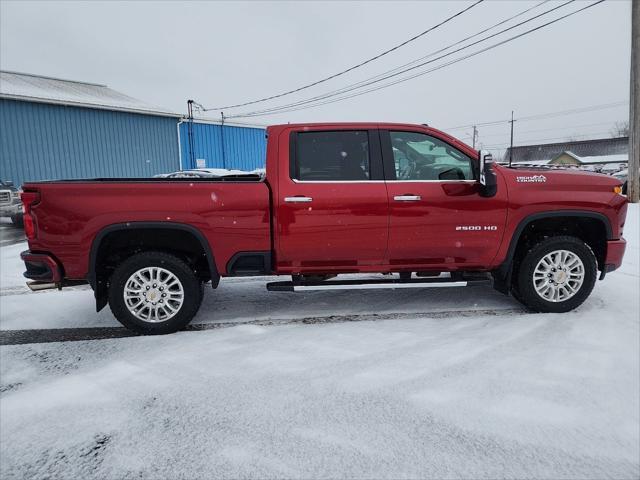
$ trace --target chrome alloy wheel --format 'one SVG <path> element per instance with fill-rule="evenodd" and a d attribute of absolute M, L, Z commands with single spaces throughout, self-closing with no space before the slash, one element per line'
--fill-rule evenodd
<path fill-rule="evenodd" d="M 533 274 L 533 281 L 535 289 L 539 296 L 548 301 L 556 303 L 565 301 L 574 296 L 580 289 L 584 281 L 585 275 L 585 268 L 583 263 L 579 256 L 572 252 L 567 250 L 557 250 L 549 253 L 542 258 L 535 267 Z"/>
<path fill-rule="evenodd" d="M 168 270 L 158 267 L 145 267 L 132 274 L 126 281 L 123 294 L 125 303 L 130 313 L 140 320 L 153 323 L 162 322 L 170 319 L 178 313 L 184 302 L 184 291 L 183 286 L 178 277 Z"/>

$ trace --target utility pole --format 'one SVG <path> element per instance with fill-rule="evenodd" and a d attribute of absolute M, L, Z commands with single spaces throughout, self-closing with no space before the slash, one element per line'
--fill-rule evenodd
<path fill-rule="evenodd" d="M 472 139 L 473 145 L 472 145 L 474 149 L 475 149 L 477 138 L 477 136 L 478 132 L 476 127 L 474 124 L 473 129 L 473 137 Z"/>
<path fill-rule="evenodd" d="M 193 106 L 194 100 L 189 99 L 187 103 L 188 105 L 188 122 L 187 126 L 188 130 L 188 135 L 189 159 L 189 164 L 188 168 L 195 168 L 195 153 L 194 149 L 193 126 Z M 182 164 L 180 168 L 183 168 Z"/>
<path fill-rule="evenodd" d="M 509 153 L 509 167 L 511 167 L 512 161 L 513 140 L 514 128 L 514 113 L 512 110 L 510 125 L 511 124 L 510 146 Z"/>
<path fill-rule="evenodd" d="M 629 138 L 629 149 L 627 193 L 629 201 L 635 203 L 639 203 L 640 189 L 639 181 L 640 169 L 640 65 L 640 0 L 633 0 L 631 7 L 632 22 L 631 35 L 630 95 Z"/>
<path fill-rule="evenodd" d="M 222 168 L 226 168 L 226 161 L 225 142 L 225 136 L 224 132 L 225 126 L 225 119 L 224 112 L 221 112 L 221 138 L 222 160 Z"/>

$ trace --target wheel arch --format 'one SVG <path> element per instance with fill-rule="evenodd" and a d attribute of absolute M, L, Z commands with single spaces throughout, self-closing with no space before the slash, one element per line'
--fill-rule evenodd
<path fill-rule="evenodd" d="M 496 288 L 503 293 L 509 293 L 512 281 L 514 263 L 516 259 L 516 254 L 521 240 L 526 228 L 533 226 L 537 222 L 542 222 L 546 220 L 560 220 L 564 218 L 585 219 L 597 221 L 602 227 L 605 233 L 605 237 L 604 242 L 613 239 L 613 231 L 609 219 L 603 214 L 598 212 L 577 210 L 559 210 L 533 213 L 527 216 L 520 221 L 515 229 L 510 241 L 505 260 L 494 270 L 493 274 L 496 281 Z"/>
<path fill-rule="evenodd" d="M 97 265 L 102 246 L 104 242 L 110 235 L 120 232 L 133 232 L 141 230 L 164 230 L 184 232 L 192 236 L 202 249 L 206 257 L 208 268 L 212 283 L 213 288 L 217 287 L 220 276 L 216 266 L 213 251 L 208 241 L 202 232 L 197 228 L 191 225 L 174 222 L 128 222 L 109 225 L 101 229 L 95 236 L 92 242 L 89 257 L 89 261 L 87 279 L 93 289 L 96 300 L 96 310 L 99 311 L 107 304 L 108 298 L 106 284 L 99 278 Z"/>

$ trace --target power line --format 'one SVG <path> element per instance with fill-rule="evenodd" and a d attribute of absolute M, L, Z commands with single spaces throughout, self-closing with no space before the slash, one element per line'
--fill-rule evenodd
<path fill-rule="evenodd" d="M 392 73 L 414 64 L 450 49 L 451 48 L 467 41 L 508 22 L 527 13 L 532 10 L 550 1 L 551 0 L 544 0 L 539 3 L 518 13 L 484 29 L 447 46 L 423 56 L 374 76 L 368 78 L 348 85 L 339 89 L 326 93 L 341 93 L 346 91 L 349 87 L 360 86 L 371 80 L 380 78 L 390 73 Z M 324 93 L 318 97 L 311 97 L 314 99 L 325 95 Z M 498 33 L 504 33 L 504 30 Z M 548 11 L 543 13 L 543 14 L 548 13 Z M 538 17 L 533 17 L 531 20 Z"/>
<path fill-rule="evenodd" d="M 399 71 L 403 66 L 397 67 L 386 72 L 346 86 L 332 91 L 327 92 L 302 100 L 278 106 L 270 107 L 260 110 L 236 114 L 238 117 L 257 116 L 278 111 L 295 111 L 289 109 L 299 106 L 334 97 L 338 95 L 362 88 L 397 76 L 447 57 L 513 29 L 563 7 L 568 4 L 576 0 L 568 0 L 568 1 L 519 23 L 450 52 L 435 58 Z M 404 65 L 410 65 L 449 49 L 465 41 L 461 40 L 413 61 Z M 472 38 L 497 26 L 506 22 L 508 20 L 504 20 L 467 38 Z M 350 96 L 344 98 L 353 98 Z"/>
<path fill-rule="evenodd" d="M 595 105 L 559 111 L 516 118 L 517 121 L 525 121 L 538 120 L 573 114 L 581 113 L 618 107 L 621 106 L 628 106 L 628 102 L 624 101 L 620 101 L 611 103 Z M 508 123 L 511 119 L 505 119 L 501 120 L 497 120 L 484 122 L 478 122 L 466 125 L 447 128 L 443 128 L 444 131 L 449 131 L 470 128 L 474 126 L 488 126 Z"/>
<path fill-rule="evenodd" d="M 202 108 L 206 111 L 213 110 L 220 110 L 240 107 L 258 103 L 278 98 L 295 93 L 325 82 L 345 74 L 370 63 L 397 50 L 402 47 L 422 37 L 432 31 L 444 25 L 459 16 L 465 13 L 484 1 L 485 0 L 477 0 L 476 2 L 424 31 L 408 39 L 403 42 L 388 49 L 360 63 L 339 72 L 326 77 L 319 80 L 291 90 L 274 95 L 242 103 L 220 107 Z"/>
<path fill-rule="evenodd" d="M 594 133 L 574 135 L 566 135 L 558 137 L 545 138 L 539 139 L 535 139 L 523 140 L 529 144 L 536 144 L 539 142 L 551 141 L 556 140 L 566 140 L 566 142 L 572 142 L 571 137 L 589 137 L 601 135 L 606 135 L 610 132 L 596 132 Z M 491 144 L 487 145 L 483 144 L 483 148 L 491 148 L 506 147 L 510 145 L 510 142 L 506 142 L 507 143 Z M 586 139 L 580 139 L 579 141 L 588 140 Z M 515 145 L 514 147 L 523 146 L 521 145 Z"/>
<path fill-rule="evenodd" d="M 260 116 L 275 113 L 282 113 L 320 106 L 355 97 L 400 83 L 435 71 L 485 52 L 550 25 L 576 14 L 603 2 L 605 0 L 600 0 L 594 3 L 570 13 L 538 26 L 479 50 L 437 66 L 427 70 L 416 73 L 370 89 L 323 102 L 313 103 L 316 99 L 323 100 L 322 96 L 288 105 L 281 106 L 254 112 L 234 115 L 229 117 L 245 117 Z M 506 30 L 497 33 L 434 59 L 404 70 L 398 73 L 390 75 L 379 80 L 375 80 L 364 84 L 363 86 L 370 85 L 420 67 L 438 60 L 474 45 L 499 34 Z M 312 103 L 312 105 L 305 106 L 298 108 L 288 108 L 293 106 Z M 571 0 L 549 11 L 554 10 L 576 0 Z M 330 98 L 338 94 L 328 94 L 323 98 Z M 533 19 L 528 19 L 522 24 Z M 341 93 L 347 92 L 344 89 Z M 509 27 L 510 30 L 515 27 Z"/>
<path fill-rule="evenodd" d="M 542 114 L 534 115 L 523 117 L 519 120 L 527 120 L 525 121 L 544 119 L 571 114 L 581 113 L 594 110 L 595 109 L 580 108 L 576 108 L 578 109 L 569 110 L 562 112 L 558 112 L 551 114 Z M 610 108 L 617 106 L 624 105 L 628 105 L 628 102 L 624 101 L 616 102 L 619 105 L 611 105 Z"/>
<path fill-rule="evenodd" d="M 612 122 L 599 122 L 597 123 L 586 124 L 576 125 L 569 125 L 560 127 L 556 127 L 541 129 L 518 131 L 518 134 L 535 133 L 550 131 L 564 130 L 571 129 L 588 127 L 608 125 L 614 126 Z M 486 134 L 482 135 L 483 138 L 490 137 L 504 136 L 504 133 L 494 133 L 492 134 Z"/>

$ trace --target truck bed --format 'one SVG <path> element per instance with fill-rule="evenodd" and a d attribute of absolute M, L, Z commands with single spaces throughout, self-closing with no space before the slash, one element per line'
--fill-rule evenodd
<path fill-rule="evenodd" d="M 127 224 L 152 224 L 156 222 L 168 222 L 190 226 L 202 233 L 210 245 L 218 272 L 224 276 L 230 258 L 237 252 L 269 251 L 271 246 L 269 186 L 258 175 L 229 178 L 207 179 L 162 178 L 144 179 L 107 179 L 30 182 L 23 186 L 24 191 L 39 192 L 39 201 L 31 208 L 37 227 L 37 238 L 29 241 L 30 251 L 51 252 L 65 268 L 65 279 L 86 279 L 89 271 L 89 259 L 93 241 L 102 231 L 127 219 Z"/>

